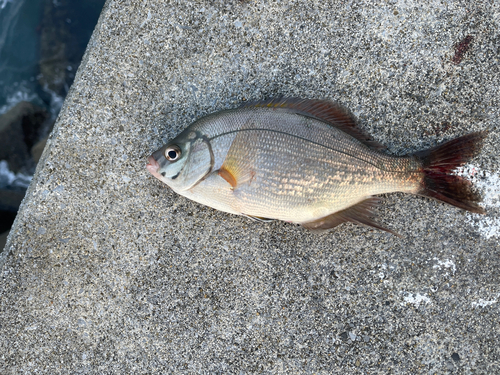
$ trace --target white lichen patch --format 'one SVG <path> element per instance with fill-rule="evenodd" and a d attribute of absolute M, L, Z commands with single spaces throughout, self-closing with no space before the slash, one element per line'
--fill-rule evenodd
<path fill-rule="evenodd" d="M 455 274 L 456 270 L 456 265 L 453 261 L 449 259 L 445 259 L 444 261 L 439 260 L 438 258 L 432 258 L 438 263 L 433 266 L 434 269 L 442 270 L 440 269 L 449 269 L 451 270 L 453 275 Z"/>
<path fill-rule="evenodd" d="M 486 215 L 480 215 L 467 213 L 466 217 L 468 223 L 472 225 L 481 235 L 487 239 L 500 237 L 500 175 L 483 171 L 479 168 L 472 165 L 467 165 L 457 169 L 456 173 L 461 176 L 469 179 L 480 192 L 482 196 L 483 200 L 481 204 L 487 211 Z"/>
<path fill-rule="evenodd" d="M 492 300 L 488 300 L 480 299 L 475 302 L 472 302 L 472 307 L 475 308 L 479 307 L 483 308 L 494 304 L 498 302 L 498 300 L 496 299 Z"/>
<path fill-rule="evenodd" d="M 402 306 L 405 306 L 407 304 L 412 304 L 416 306 L 417 308 L 423 303 L 428 304 L 432 304 L 432 302 L 428 296 L 422 295 L 418 293 L 415 294 L 404 292 L 405 296 L 404 297 L 404 302 L 401 303 Z"/>

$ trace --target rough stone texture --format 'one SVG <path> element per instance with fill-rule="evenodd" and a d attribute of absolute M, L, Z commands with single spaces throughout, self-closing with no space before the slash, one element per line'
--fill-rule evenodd
<path fill-rule="evenodd" d="M 4 251 L 0 297 L 0 373 L 8 373 L 285 373 L 475 373 L 500 373 L 500 251 L 498 247 L 498 161 L 500 92 L 499 36 L 499 2 L 433 1 L 424 2 L 212 1 L 109 0 L 40 162 Z M 201 115 L 236 105 L 240 101 L 278 95 L 329 98 L 342 102 L 360 118 L 360 125 L 397 155 L 414 151 L 474 130 L 491 130 L 483 152 L 468 173 L 477 173 L 487 196 L 488 216 L 471 215 L 429 199 L 399 194 L 389 195 L 379 211 L 385 223 L 401 233 L 403 238 L 348 223 L 319 236 L 284 222 L 258 223 L 203 207 L 174 194 L 145 172 L 145 156 Z"/>

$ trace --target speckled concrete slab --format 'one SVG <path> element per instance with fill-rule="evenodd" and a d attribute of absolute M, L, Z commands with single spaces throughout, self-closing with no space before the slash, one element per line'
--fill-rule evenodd
<path fill-rule="evenodd" d="M 212 1 L 108 0 L 3 254 L 0 289 L 0 373 L 288 373 L 500 373 L 500 290 L 499 209 L 500 11 L 498 2 L 435 1 L 376 2 L 274 1 Z M 388 195 L 379 212 L 384 223 L 402 234 L 403 238 L 347 223 L 325 234 L 312 234 L 297 226 L 279 222 L 264 224 L 221 213 L 179 197 L 145 172 L 146 156 L 198 117 L 249 100 L 279 95 L 334 99 L 344 104 L 360 118 L 360 125 L 397 155 L 412 152 L 475 130 L 491 130 L 482 154 L 463 172 L 473 178 L 484 193 L 487 216 L 473 215 L 428 199 L 400 194 Z"/>

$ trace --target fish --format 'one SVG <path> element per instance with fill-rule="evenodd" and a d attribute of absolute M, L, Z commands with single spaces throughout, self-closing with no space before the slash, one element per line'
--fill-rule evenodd
<path fill-rule="evenodd" d="M 170 187 L 174 192 L 194 201 L 221 211 L 261 221 L 278 220 L 298 224 L 310 230 L 326 230 L 347 222 L 373 227 L 399 236 L 399 234 L 377 222 L 374 210 L 382 201 L 379 195 L 397 192 L 408 193 L 432 198 L 474 213 L 484 214 L 485 210 L 478 204 L 482 199 L 469 181 L 453 172 L 479 153 L 488 131 L 474 132 L 451 140 L 435 147 L 404 156 L 394 156 L 386 153 L 383 146 L 362 130 L 353 114 L 340 104 L 324 99 L 272 98 L 243 104 L 239 107 L 210 114 L 195 121 L 177 136 L 149 156 L 146 168 L 155 177 Z"/>

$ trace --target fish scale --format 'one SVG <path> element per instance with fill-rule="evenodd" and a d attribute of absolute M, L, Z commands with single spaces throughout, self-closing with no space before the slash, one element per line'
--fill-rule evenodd
<path fill-rule="evenodd" d="M 319 214 L 337 211 L 350 206 L 373 194 L 378 194 L 395 191 L 414 191 L 419 186 L 414 183 L 405 185 L 390 173 L 375 168 L 373 160 L 381 163 L 380 156 L 374 151 L 368 149 L 363 153 L 352 156 L 355 148 L 368 148 L 354 139 L 350 140 L 348 135 L 337 134 L 345 138 L 333 145 L 323 142 L 312 143 L 302 138 L 272 131 L 249 130 L 245 133 L 255 133 L 255 139 L 259 146 L 256 150 L 254 143 L 249 143 L 244 136 L 235 138 L 229 151 L 234 150 L 234 155 L 244 169 L 255 171 L 255 180 L 234 189 L 235 205 L 246 208 L 244 214 L 276 218 L 287 221 L 297 220 L 304 221 L 312 220 Z M 192 191 L 196 194 L 202 194 L 202 189 L 207 189 L 206 185 L 201 185 Z M 267 118 L 260 117 L 262 127 L 271 116 L 271 112 Z M 253 152 L 254 158 L 242 157 Z M 404 164 L 406 159 L 398 158 L 399 163 Z M 297 191 L 297 187 L 303 188 L 302 192 Z M 359 155 L 373 163 L 364 161 Z M 305 168 L 300 168 L 300 164 L 306 164 Z M 356 194 L 352 194 L 352 189 L 356 189 Z M 292 184 L 292 176 L 296 176 Z M 290 126 L 289 131 L 294 131 Z M 331 138 L 326 140 L 332 142 Z"/>
<path fill-rule="evenodd" d="M 380 146 L 357 127 L 354 117 L 344 108 L 328 100 L 286 99 L 273 99 L 244 105 L 239 108 L 211 114 L 195 122 L 174 139 L 152 154 L 147 168 L 157 178 L 185 197 L 225 212 L 257 218 L 277 219 L 301 224 L 307 228 L 326 229 L 347 221 L 368 225 L 394 233 L 371 219 L 371 207 L 379 201 L 372 196 L 394 192 L 403 192 L 429 196 L 477 213 L 484 213 L 483 209 L 476 204 L 480 199 L 473 191 L 469 183 L 451 172 L 478 153 L 486 132 L 477 132 L 456 139 L 435 148 L 403 157 L 390 156 L 380 151 Z"/>

